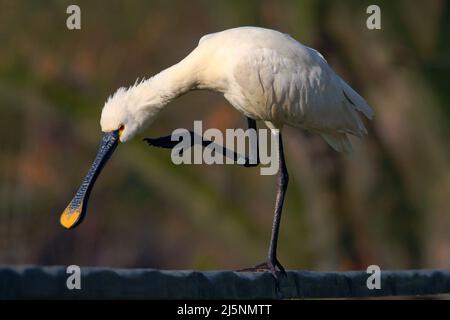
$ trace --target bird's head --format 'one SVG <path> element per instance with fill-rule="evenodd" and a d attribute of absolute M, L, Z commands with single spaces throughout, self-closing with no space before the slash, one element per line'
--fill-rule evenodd
<path fill-rule="evenodd" d="M 165 103 L 160 97 L 162 96 L 152 93 L 156 91 L 148 80 L 137 83 L 129 88 L 120 88 L 116 93 L 109 97 L 104 106 L 102 112 L 100 122 L 103 133 L 102 139 L 95 159 L 90 169 L 74 197 L 61 215 L 60 222 L 65 228 L 70 229 L 80 224 L 86 212 L 87 204 L 91 190 L 97 178 L 101 171 L 120 141 L 125 142 L 131 139 L 141 130 L 154 119 L 158 112 Z"/>
<path fill-rule="evenodd" d="M 159 95 L 153 94 L 154 89 L 149 79 L 136 84 L 128 88 L 121 87 L 112 95 L 106 101 L 102 111 L 100 122 L 101 128 L 103 132 L 110 132 L 121 129 L 119 138 L 121 142 L 125 142 L 131 139 L 154 119 L 163 105 Z"/>

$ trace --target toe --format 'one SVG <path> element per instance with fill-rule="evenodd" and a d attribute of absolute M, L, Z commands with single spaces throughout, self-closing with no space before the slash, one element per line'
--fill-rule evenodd
<path fill-rule="evenodd" d="M 287 277 L 287 273 L 286 273 L 285 269 L 278 260 L 276 260 L 276 264 L 280 271 L 284 277 Z"/>

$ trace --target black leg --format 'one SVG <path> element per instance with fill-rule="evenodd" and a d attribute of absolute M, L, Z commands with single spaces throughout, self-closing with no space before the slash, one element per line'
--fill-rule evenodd
<path fill-rule="evenodd" d="M 147 142 L 150 146 L 168 149 L 172 149 L 180 142 L 171 140 L 171 136 L 162 136 L 164 137 L 152 138 L 144 138 L 143 140 Z M 251 163 L 249 158 L 247 156 L 245 159 L 244 167 L 255 167 L 260 164 L 259 159 L 259 155 L 258 136 L 257 136 L 256 144 L 257 156 L 256 163 Z M 255 119 L 247 118 L 248 122 L 248 129 L 254 129 L 257 133 L 257 128 Z M 201 141 L 203 146 L 206 147 L 213 143 L 213 141 L 207 140 L 202 137 Z M 191 139 L 191 143 L 193 147 L 194 144 L 194 136 L 196 135 L 194 132 L 190 131 Z M 227 150 L 224 146 L 220 146 L 221 153 L 226 156 Z M 235 161 L 237 161 L 239 155 L 233 151 L 232 153 Z"/>
<path fill-rule="evenodd" d="M 276 287 L 277 293 L 280 297 L 281 294 L 277 272 L 277 268 L 286 277 L 286 273 L 284 268 L 278 260 L 277 255 L 277 248 L 280 224 L 285 195 L 288 187 L 289 177 L 285 159 L 282 137 L 280 131 L 278 138 L 278 150 L 279 170 L 277 178 L 277 192 L 273 223 L 271 237 L 268 254 L 267 261 L 254 267 L 245 269 L 237 270 L 240 271 L 270 271 L 276 280 Z M 152 146 L 171 149 L 179 143 L 176 141 L 171 141 L 171 136 L 165 136 L 167 137 L 153 138 L 148 138 L 144 139 L 148 144 Z M 257 164 L 251 164 L 248 158 L 246 158 L 245 167 L 250 167 L 260 165 L 259 152 L 259 143 L 257 140 Z M 257 130 L 256 121 L 247 117 L 249 128 Z M 202 145 L 206 147 L 214 142 L 208 140 L 202 139 Z M 190 132 L 192 144 L 193 144 L 195 132 Z M 225 154 L 226 149 L 222 146 L 222 154 Z M 238 156 L 235 152 L 234 155 L 234 159 L 236 160 Z"/>
<path fill-rule="evenodd" d="M 259 151 L 259 147 L 258 132 L 256 122 L 254 119 L 247 117 L 248 124 L 248 128 L 251 129 L 255 130 L 256 134 L 256 162 L 255 164 L 251 164 L 248 158 L 246 158 L 246 163 L 243 165 L 246 167 L 254 167 L 259 165 L 260 164 Z M 251 150 L 251 145 L 250 148 Z"/>
<path fill-rule="evenodd" d="M 269 247 L 268 257 L 269 267 L 273 268 L 278 267 L 280 271 L 284 274 L 286 274 L 284 268 L 280 263 L 277 258 L 277 249 L 278 239 L 281 217 L 284 201 L 285 195 L 288 187 L 289 177 L 287 167 L 285 162 L 284 151 L 281 133 L 279 135 L 279 155 L 278 155 L 280 167 L 277 180 L 278 184 L 276 203 L 273 222 L 271 239 Z"/>
<path fill-rule="evenodd" d="M 254 267 L 238 270 L 247 272 L 270 271 L 275 278 L 277 295 L 282 297 L 277 272 L 277 267 L 284 277 L 286 273 L 284 268 L 278 260 L 277 255 L 277 248 L 280 224 L 285 195 L 286 193 L 289 179 L 288 172 L 285 160 L 282 137 L 280 131 L 279 136 L 278 154 L 279 164 L 279 170 L 277 180 L 277 192 L 273 223 L 270 243 L 269 246 L 267 261 Z"/>
<path fill-rule="evenodd" d="M 172 141 L 171 138 L 173 138 L 169 135 L 170 136 L 166 136 L 154 138 L 144 138 L 143 140 L 147 142 L 150 146 L 167 149 L 172 149 L 180 142 L 176 141 Z M 202 145 L 206 147 L 212 143 L 213 142 L 202 138 Z M 194 132 L 190 131 L 191 139 L 191 144 L 193 147 L 194 143 L 194 136 L 196 135 Z"/>

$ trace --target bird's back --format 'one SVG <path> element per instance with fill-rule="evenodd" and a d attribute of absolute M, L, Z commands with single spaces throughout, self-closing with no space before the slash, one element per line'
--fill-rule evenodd
<path fill-rule="evenodd" d="M 341 79 L 329 66 L 323 57 L 315 50 L 301 44 L 288 35 L 274 30 L 252 27 L 241 27 L 203 36 L 198 47 L 209 53 L 209 62 L 208 73 L 214 83 L 220 83 L 218 90 L 222 91 L 231 104 L 245 115 L 255 119 L 269 122 L 279 127 L 285 124 L 320 133 L 330 145 L 338 151 L 350 151 L 351 147 L 346 134 L 361 136 L 367 132 L 359 114 L 360 113 L 371 119 L 373 111 L 363 98 Z"/>

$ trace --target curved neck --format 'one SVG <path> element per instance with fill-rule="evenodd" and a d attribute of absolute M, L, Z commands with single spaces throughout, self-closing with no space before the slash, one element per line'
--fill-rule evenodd
<path fill-rule="evenodd" d="M 149 79 L 149 84 L 151 87 L 151 91 L 153 91 L 163 102 L 167 103 L 179 96 L 184 94 L 193 88 L 196 84 L 196 80 L 194 76 L 187 67 L 180 62 L 162 71 Z"/>
<path fill-rule="evenodd" d="M 146 102 L 152 105 L 160 105 L 161 108 L 174 99 L 186 93 L 191 90 L 196 89 L 199 82 L 199 64 L 196 62 L 200 60 L 192 53 L 178 63 L 164 70 L 140 84 L 136 87 L 142 86 L 146 92 L 146 95 L 148 99 Z"/>

